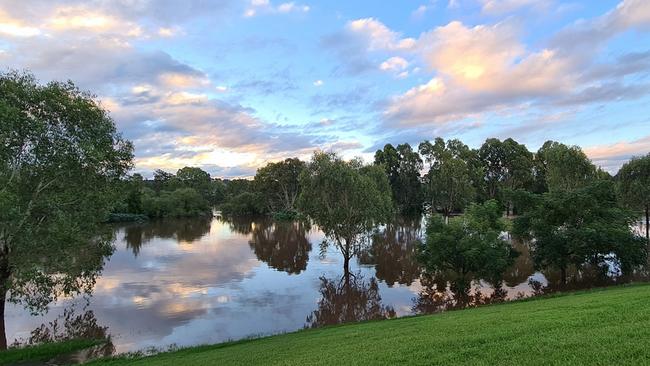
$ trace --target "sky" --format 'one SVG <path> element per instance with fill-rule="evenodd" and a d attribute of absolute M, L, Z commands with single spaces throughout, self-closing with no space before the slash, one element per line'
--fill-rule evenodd
<path fill-rule="evenodd" d="M 199 166 L 218 178 L 250 177 L 265 163 L 291 157 L 306 159 L 316 150 L 334 151 L 347 158 L 359 156 L 371 162 L 374 151 L 387 143 L 415 145 L 434 137 L 457 138 L 476 149 L 487 137 L 514 138 L 535 152 L 547 139 L 580 146 L 596 164 L 613 173 L 631 156 L 650 153 L 650 0 L 591 1 L 527 0 L 276 1 L 272 0 L 90 0 L 0 0 L 0 70 L 30 70 L 40 81 L 69 80 L 97 96 L 103 107 L 109 110 L 120 132 L 135 145 L 135 170 L 149 176 L 156 168 L 172 172 L 184 166 Z"/>

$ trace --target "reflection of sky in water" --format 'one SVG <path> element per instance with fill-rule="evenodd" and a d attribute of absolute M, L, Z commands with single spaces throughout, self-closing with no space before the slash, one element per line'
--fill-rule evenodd
<path fill-rule="evenodd" d="M 174 221 L 161 224 L 147 224 L 143 230 L 134 225 L 118 228 L 116 238 L 116 251 L 106 264 L 102 277 L 98 279 L 90 306 L 101 325 L 108 326 L 118 352 L 176 344 L 180 346 L 212 343 L 252 336 L 290 331 L 302 328 L 308 315 L 316 309 L 320 295 L 320 275 L 334 280 L 342 277 L 343 258 L 333 245 L 329 247 L 324 258 L 320 256 L 319 249 L 323 234 L 313 229 L 308 236 L 311 247 L 306 269 L 293 274 L 276 270 L 257 258 L 250 244 L 251 234 L 242 234 L 232 231 L 229 224 L 216 220 L 203 226 Z M 34 318 L 19 306 L 8 305 L 6 313 L 8 339 L 26 338 L 31 330 L 57 316 L 70 301 L 66 300 L 53 305 L 47 315 Z M 421 289 L 418 279 L 408 284 L 393 283 L 390 287 L 379 277 L 379 292 L 384 305 L 392 306 L 398 315 L 410 314 L 413 301 Z M 359 265 L 357 260 L 351 260 L 351 272 L 360 272 L 366 280 L 375 275 L 375 266 L 371 264 Z M 526 290 L 527 286 L 521 285 L 507 291 L 513 294 Z M 143 237 L 138 248 L 126 242 Z M 274 258 L 287 265 L 292 265 L 291 258 Z M 267 250 L 276 256 L 278 247 Z"/>

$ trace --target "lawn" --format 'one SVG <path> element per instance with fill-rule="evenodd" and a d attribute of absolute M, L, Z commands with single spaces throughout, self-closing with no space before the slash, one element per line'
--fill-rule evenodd
<path fill-rule="evenodd" d="M 193 348 L 142 358 L 105 360 L 98 363 L 104 365 L 373 365 L 597 365 L 635 365 L 650 364 L 650 285 L 645 284 L 597 290 L 432 315 L 363 323 L 303 331 L 253 340 Z"/>
<path fill-rule="evenodd" d="M 12 348 L 6 351 L 0 352 L 0 365 L 20 364 L 24 362 L 29 365 L 36 364 L 50 360 L 60 355 L 69 353 L 97 345 L 100 342 L 92 340 L 73 340 L 69 341 L 56 343 L 48 343 L 37 346 L 32 346 L 20 348 Z"/>

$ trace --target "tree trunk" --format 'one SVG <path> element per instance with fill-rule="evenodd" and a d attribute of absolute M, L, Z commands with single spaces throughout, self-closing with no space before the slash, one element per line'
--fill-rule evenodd
<path fill-rule="evenodd" d="M 8 286 L 10 275 L 9 267 L 7 258 L 6 254 L 2 254 L 2 256 L 0 259 L 0 350 L 7 350 L 7 343 L 5 327 L 5 307 L 6 297 L 8 290 Z"/>
<path fill-rule="evenodd" d="M 567 281 L 567 271 L 565 266 L 564 265 L 561 269 L 561 283 L 564 287 L 566 285 Z"/>
<path fill-rule="evenodd" d="M 645 238 L 649 240 L 647 241 L 650 242 L 650 205 L 646 205 L 645 208 Z"/>
<path fill-rule="evenodd" d="M 0 296 L 0 350 L 7 350 L 7 343 L 5 327 L 5 310 L 6 292 L 3 288 L 0 292 L 3 292 Z"/>

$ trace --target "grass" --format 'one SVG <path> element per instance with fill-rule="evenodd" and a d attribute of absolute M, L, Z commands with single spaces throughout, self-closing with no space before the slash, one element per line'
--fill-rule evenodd
<path fill-rule="evenodd" d="M 595 290 L 445 313 L 308 330 L 251 340 L 191 348 L 140 358 L 117 358 L 98 361 L 100 365 L 348 365 L 496 365 L 635 365 L 650 364 L 650 284 Z"/>
<path fill-rule="evenodd" d="M 100 341 L 90 340 L 73 340 L 57 343 L 46 343 L 41 345 L 16 348 L 11 348 L 6 351 L 0 352 L 0 365 L 9 365 L 29 361 L 30 363 L 45 362 L 54 358 L 60 355 L 69 353 L 97 345 Z"/>

